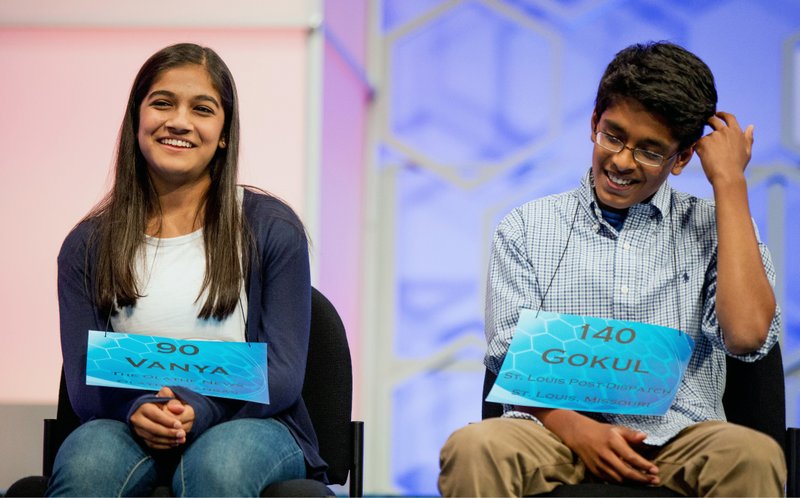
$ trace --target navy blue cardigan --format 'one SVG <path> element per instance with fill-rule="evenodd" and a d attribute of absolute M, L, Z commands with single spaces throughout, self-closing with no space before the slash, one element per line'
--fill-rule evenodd
<path fill-rule="evenodd" d="M 196 417 L 187 439 L 188 445 L 205 430 L 221 422 L 242 418 L 276 418 L 288 427 L 304 453 L 310 477 L 323 478 L 326 465 L 319 455 L 317 439 L 301 394 L 308 351 L 311 291 L 307 240 L 301 222 L 289 207 L 273 197 L 245 189 L 243 203 L 243 211 L 256 245 L 257 255 L 252 255 L 247 280 L 248 314 L 245 334 L 247 342 L 265 342 L 269 344 L 268 371 L 270 405 L 204 396 L 186 388 L 171 387 L 178 397 L 192 406 Z M 72 406 L 82 423 L 95 419 L 113 419 L 128 423 L 130 415 L 143 403 L 154 400 L 154 393 L 138 390 L 86 385 L 87 330 L 110 330 L 109 318 L 95 306 L 94 273 L 97 247 L 92 243 L 96 221 L 91 219 L 77 225 L 65 239 L 58 257 L 58 290 L 62 351 L 69 396 Z"/>

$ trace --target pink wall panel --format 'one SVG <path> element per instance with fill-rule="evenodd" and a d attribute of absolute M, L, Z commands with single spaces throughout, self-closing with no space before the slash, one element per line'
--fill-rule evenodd
<path fill-rule="evenodd" d="M 242 182 L 260 186 L 286 199 L 303 217 L 305 174 L 306 31 L 297 29 L 276 30 L 69 29 L 4 29 L 0 29 L 0 151 L 0 220 L 3 232 L 0 248 L 0 309 L 4 322 L 0 352 L 0 403 L 52 402 L 56 397 L 60 361 L 56 291 L 56 255 L 66 233 L 105 192 L 117 133 L 132 79 L 142 62 L 156 50 L 176 42 L 191 41 L 215 48 L 229 65 L 238 84 L 242 122 Z"/>
<path fill-rule="evenodd" d="M 360 369 L 361 315 L 362 262 L 364 163 L 364 136 L 366 97 L 364 89 L 330 45 L 326 45 L 325 54 L 321 188 L 320 259 L 319 286 L 337 307 L 347 330 L 355 374 L 354 394 L 358 402 Z"/>
<path fill-rule="evenodd" d="M 369 89 L 363 75 L 366 50 L 367 9 L 365 0 L 338 0 L 325 3 L 325 25 L 327 40 L 324 53 L 322 151 L 320 190 L 321 197 L 319 286 L 336 306 L 347 329 L 354 371 L 354 413 L 357 417 L 360 412 L 362 337 L 361 318 L 362 304 L 364 214 L 366 117 L 369 104 Z"/>

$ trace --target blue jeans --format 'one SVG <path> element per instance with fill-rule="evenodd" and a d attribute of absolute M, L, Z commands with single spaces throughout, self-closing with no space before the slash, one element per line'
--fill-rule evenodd
<path fill-rule="evenodd" d="M 180 453 L 151 450 L 139 443 L 126 423 L 113 420 L 101 419 L 88 422 L 75 429 L 65 441 L 58 452 L 46 496 L 149 496 L 157 484 L 170 482 L 175 496 L 259 496 L 262 489 L 275 482 L 306 477 L 304 456 L 288 429 L 279 421 L 272 419 L 239 419 L 219 424 L 207 430 Z"/>

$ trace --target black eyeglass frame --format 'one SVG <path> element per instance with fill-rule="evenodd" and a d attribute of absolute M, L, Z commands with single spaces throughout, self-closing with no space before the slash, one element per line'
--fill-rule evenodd
<path fill-rule="evenodd" d="M 633 148 L 628 146 L 618 137 L 602 131 L 596 131 L 593 142 L 597 145 L 604 149 L 615 154 L 619 153 L 626 149 L 630 150 L 635 161 L 643 166 L 655 168 L 661 167 L 681 152 L 681 149 L 666 157 L 658 153 L 639 148 Z M 606 145 L 600 144 L 601 136 L 605 137 L 612 142 L 618 142 L 619 146 L 615 149 L 610 148 Z M 644 161 L 639 157 L 642 153 L 652 157 L 657 156 L 661 159 L 658 164 L 651 162 Z"/>

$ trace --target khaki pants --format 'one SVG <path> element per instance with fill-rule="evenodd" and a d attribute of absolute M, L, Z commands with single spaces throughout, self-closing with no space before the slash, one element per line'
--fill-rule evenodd
<path fill-rule="evenodd" d="M 452 434 L 441 450 L 439 488 L 443 496 L 525 496 L 548 492 L 562 484 L 572 484 L 594 479 L 570 449 L 552 432 L 530 420 L 506 418 L 492 418 L 462 428 Z M 688 496 L 745 496 L 754 497 L 783 496 L 786 477 L 786 467 L 782 449 L 771 437 L 745 427 L 721 421 L 709 421 L 689 426 L 663 447 L 654 447 L 644 455 L 659 467 L 661 485 Z"/>

